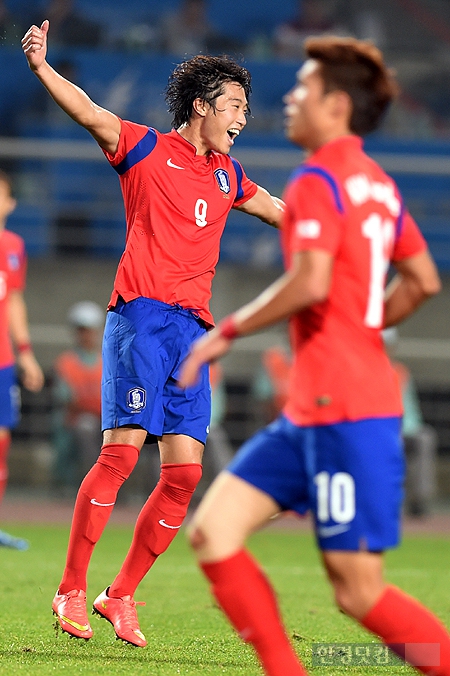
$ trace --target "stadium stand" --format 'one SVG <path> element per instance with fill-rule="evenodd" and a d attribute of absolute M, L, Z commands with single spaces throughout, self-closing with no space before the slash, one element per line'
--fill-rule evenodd
<path fill-rule="evenodd" d="M 121 254 L 124 236 L 124 219 L 118 179 L 90 137 L 69 120 L 54 115 L 37 80 L 29 72 L 18 43 L 6 44 L 0 40 L 2 67 L 0 71 L 0 161 L 14 176 L 19 205 L 9 225 L 24 237 L 31 261 L 48 260 L 66 252 L 114 262 Z M 378 0 L 375 7 L 373 0 L 331 0 L 344 23 L 360 38 L 374 14 L 388 60 L 396 68 L 405 93 L 386 120 L 382 133 L 369 139 L 365 147 L 396 179 L 407 204 L 419 223 L 444 277 L 450 272 L 450 141 L 450 110 L 443 85 L 450 76 L 450 6 L 447 0 Z M 179 0 L 127 0 L 76 0 L 77 11 L 104 26 L 103 41 L 99 49 L 50 47 L 49 59 L 53 63 L 70 62 L 79 84 L 100 104 L 124 117 L 168 131 L 170 124 L 162 93 L 177 57 L 157 53 L 154 43 L 132 32 L 138 26 L 157 26 L 163 14 L 179 7 Z M 280 195 L 287 178 L 302 156 L 283 137 L 282 96 L 291 87 L 299 62 L 272 58 L 271 43 L 275 26 L 293 17 L 299 1 L 247 0 L 209 0 L 208 18 L 219 31 L 245 44 L 242 55 L 253 76 L 252 117 L 233 150 L 253 179 Z M 261 271 L 277 270 L 281 264 L 277 232 L 262 228 L 240 213 L 232 214 L 222 239 L 221 264 Z M 227 383 L 230 403 L 225 425 L 235 447 L 258 425 L 245 374 L 240 378 L 237 367 Z M 426 381 L 418 383 L 425 420 L 439 429 L 440 455 L 450 459 L 449 385 Z M 22 422 L 15 439 L 26 448 L 32 437 L 43 442 L 48 438 L 47 424 L 51 409 L 47 389 L 40 397 L 25 397 Z M 4 0 L 10 11 L 22 18 L 26 29 L 28 18 L 45 12 L 47 0 Z"/>

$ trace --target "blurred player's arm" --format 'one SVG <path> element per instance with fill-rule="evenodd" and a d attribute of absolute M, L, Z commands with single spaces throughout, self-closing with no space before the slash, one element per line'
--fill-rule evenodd
<path fill-rule="evenodd" d="M 274 227 L 280 228 L 285 204 L 280 198 L 272 196 L 268 191 L 259 185 L 257 191 L 253 197 L 241 205 L 235 208 L 246 213 L 254 216 Z"/>
<path fill-rule="evenodd" d="M 117 116 L 94 103 L 83 90 L 60 75 L 46 62 L 47 46 L 47 36 L 49 29 L 49 21 L 45 19 L 40 28 L 34 25 L 29 29 L 22 40 L 22 47 L 30 68 L 41 82 L 58 105 L 76 122 L 87 129 L 103 149 L 114 155 L 118 146 L 121 124 Z"/>
<path fill-rule="evenodd" d="M 386 289 L 384 312 L 384 327 L 390 327 L 402 321 L 414 312 L 421 304 L 441 290 L 441 283 L 436 266 L 427 249 L 416 255 L 394 263 L 397 273 Z"/>
<path fill-rule="evenodd" d="M 17 363 L 19 367 L 22 381 L 25 387 L 30 391 L 37 392 L 42 389 L 44 382 L 44 375 L 32 351 L 29 331 L 26 305 L 21 291 L 14 289 L 10 291 L 8 301 L 8 313 L 9 329 L 12 341 L 17 353 Z"/>
<path fill-rule="evenodd" d="M 332 277 L 333 257 L 328 251 L 316 249 L 301 252 L 294 255 L 291 268 L 257 297 L 221 322 L 216 328 L 194 343 L 190 353 L 182 368 L 179 383 L 181 387 L 188 387 L 196 382 L 199 370 L 204 363 L 210 362 L 222 356 L 229 350 L 233 338 L 250 334 L 281 321 L 311 305 L 324 301 L 328 295 Z"/>

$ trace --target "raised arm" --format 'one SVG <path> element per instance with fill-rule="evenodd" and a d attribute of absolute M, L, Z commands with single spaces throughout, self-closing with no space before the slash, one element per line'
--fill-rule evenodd
<path fill-rule="evenodd" d="M 94 103 L 83 90 L 60 75 L 46 62 L 47 46 L 47 36 L 49 29 L 49 21 L 45 19 L 40 28 L 34 25 L 29 29 L 22 40 L 22 47 L 30 68 L 48 91 L 57 104 L 76 122 L 87 129 L 103 149 L 113 154 L 117 151 L 121 124 L 117 116 Z"/>
<path fill-rule="evenodd" d="M 281 199 L 274 197 L 264 188 L 259 186 L 256 194 L 249 200 L 238 207 L 236 209 L 257 217 L 261 220 L 276 228 L 280 228 L 284 207 L 284 203 Z"/>

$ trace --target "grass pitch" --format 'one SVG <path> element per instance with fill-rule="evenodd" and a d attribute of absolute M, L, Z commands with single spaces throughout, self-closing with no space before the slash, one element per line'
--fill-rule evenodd
<path fill-rule="evenodd" d="M 251 649 L 240 641 L 213 602 L 206 582 L 197 569 L 182 531 L 140 586 L 135 600 L 145 600 L 147 605 L 138 609 L 141 627 L 148 641 L 146 649 L 134 648 L 116 640 L 111 624 L 92 616 L 94 636 L 89 642 L 69 638 L 67 634 L 55 633 L 51 602 L 62 573 L 69 527 L 1 525 L 3 529 L 30 539 L 31 547 L 26 553 L 0 548 L 0 672 L 1 676 L 49 676 L 56 673 L 94 675 L 172 676 L 177 674 L 215 676 L 259 676 L 261 672 Z M 417 673 L 406 666 L 311 666 L 312 643 L 374 644 L 375 639 L 338 611 L 333 605 L 330 589 L 323 574 L 311 533 L 267 529 L 253 536 L 249 547 L 260 561 L 274 584 L 287 625 L 295 646 L 305 665 L 313 676 L 332 676 L 342 674 L 393 676 Z M 402 548 L 387 555 L 387 578 L 428 605 L 450 627 L 450 539 L 423 536 L 405 538 Z M 129 546 L 132 529 L 128 527 L 108 526 L 93 555 L 89 573 L 88 604 L 114 578 Z"/>

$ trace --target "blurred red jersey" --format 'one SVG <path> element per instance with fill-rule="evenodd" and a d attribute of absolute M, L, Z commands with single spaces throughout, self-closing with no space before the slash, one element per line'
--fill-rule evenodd
<path fill-rule="evenodd" d="M 125 252 L 120 260 L 110 304 L 115 305 L 120 295 L 126 302 L 142 296 L 194 310 L 207 324 L 214 324 L 209 308 L 212 281 L 219 256 L 220 239 L 230 210 L 252 198 L 257 190 L 257 185 L 247 178 L 239 162 L 227 155 L 212 152 L 207 156 L 197 156 L 195 147 L 174 130 L 165 135 L 149 127 L 123 120 L 118 150 L 115 155 L 104 153 L 119 175 L 124 201 L 127 227 Z"/>
<path fill-rule="evenodd" d="M 9 332 L 8 301 L 9 295 L 12 290 L 17 290 L 21 291 L 25 288 L 26 270 L 26 258 L 24 242 L 22 238 L 17 234 L 7 230 L 0 231 L 0 368 L 8 367 L 13 365 L 15 360 Z"/>
<path fill-rule="evenodd" d="M 285 191 L 284 198 L 287 204 L 282 234 L 283 250 L 287 269 L 293 253 L 308 250 L 325 250 L 333 256 L 332 280 L 328 298 L 292 317 L 290 327 L 294 361 L 290 382 L 289 397 L 284 413 L 295 424 L 325 424 L 376 417 L 401 415 L 402 409 L 398 382 L 384 348 L 380 332 L 383 325 L 384 291 L 389 263 L 421 253 L 427 246 L 416 224 L 404 208 L 395 182 L 362 150 L 362 140 L 355 136 L 345 136 L 330 142 L 321 148 L 296 170 Z"/>

